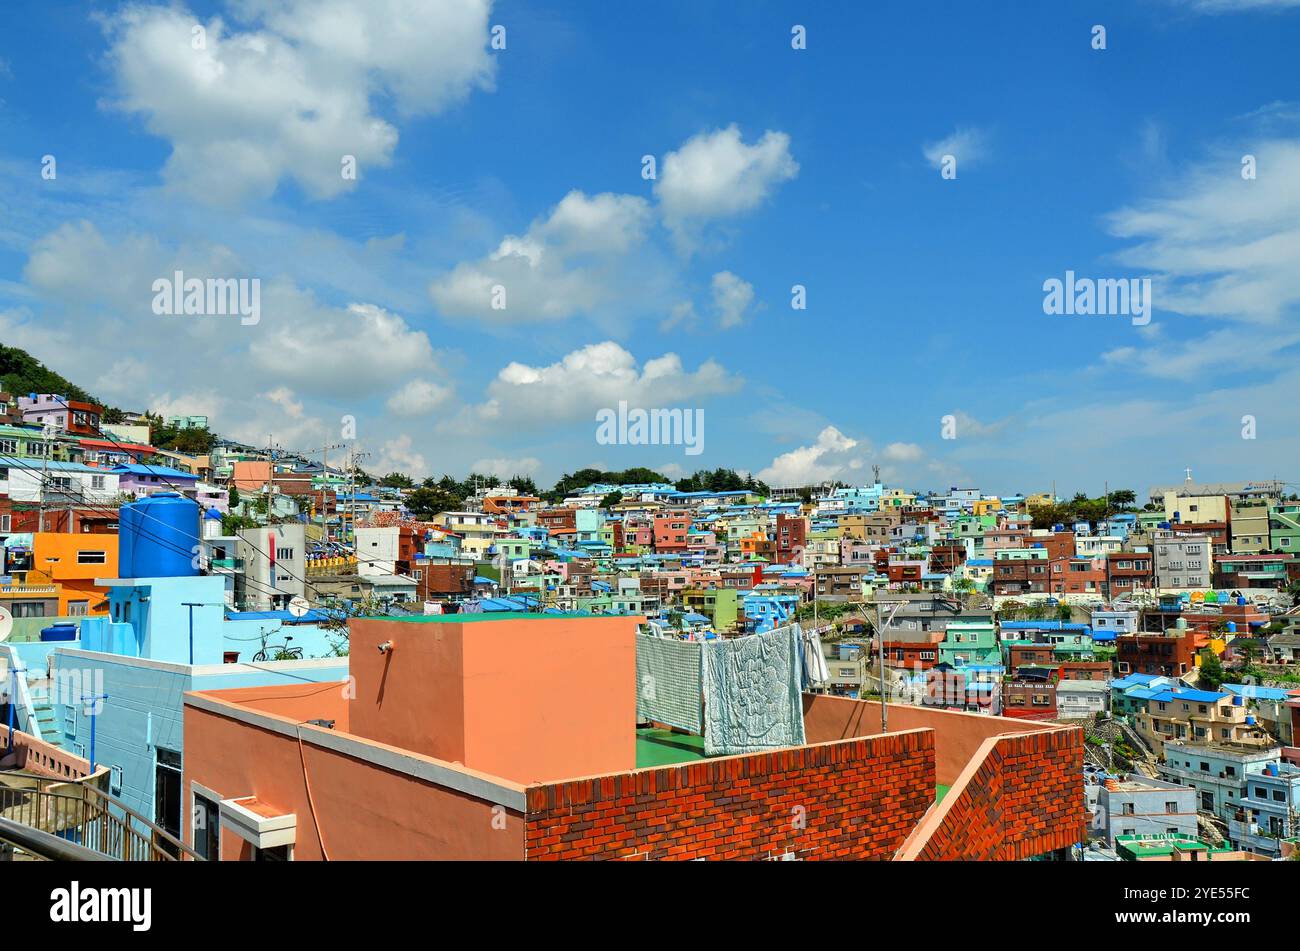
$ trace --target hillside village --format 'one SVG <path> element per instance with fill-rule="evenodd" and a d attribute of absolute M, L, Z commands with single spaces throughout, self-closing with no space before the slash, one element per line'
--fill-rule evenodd
<path fill-rule="evenodd" d="M 982 852 L 954 836 L 955 823 L 969 823 L 972 779 L 942 760 L 920 781 L 928 790 L 893 837 L 859 829 L 827 856 L 1262 860 L 1295 856 L 1300 805 L 1300 499 L 1280 481 L 1200 482 L 1060 497 L 1051 489 L 993 494 L 976 487 L 769 486 L 724 468 L 674 482 L 648 469 L 568 474 L 543 492 L 529 478 L 372 476 L 351 447 L 258 448 L 222 440 L 203 418 L 114 411 L 69 393 L 0 394 L 0 500 L 7 671 L 1 711 L 11 752 L 1 763 L 90 784 L 153 824 L 153 849 L 195 859 L 259 855 L 259 850 L 290 854 L 276 816 L 222 793 L 278 788 L 274 755 L 241 765 L 235 788 L 200 796 L 195 775 L 229 774 L 216 751 L 287 711 L 265 699 L 267 686 L 320 706 L 319 716 L 292 715 L 316 732 L 354 731 L 355 764 L 377 763 L 365 744 L 383 743 L 504 777 L 502 782 L 556 782 L 573 775 L 707 763 L 716 758 L 843 737 L 842 719 L 880 715 L 881 734 L 857 733 L 854 756 L 879 755 L 891 721 L 934 731 L 940 748 L 969 729 L 998 743 L 1045 742 L 1062 766 L 1021 777 L 1034 803 L 1022 836 L 1004 825 Z M 453 669 L 428 668 L 423 675 L 465 694 L 459 742 L 377 718 L 363 701 L 376 657 L 402 657 L 409 631 L 444 631 L 458 646 Z M 790 686 L 794 713 L 769 714 L 781 741 L 723 741 L 710 724 L 709 657 L 726 645 L 764 659 L 729 690 L 755 690 L 761 680 Z M 471 735 L 471 691 L 490 690 L 480 703 L 520 702 L 568 710 L 564 696 L 606 708 L 612 733 L 607 738 L 553 725 L 555 747 L 509 753 L 515 742 Z M 693 857 L 670 830 L 664 839 L 579 837 L 582 852 L 544 834 L 552 814 L 529 798 L 519 810 L 528 857 L 605 854 Z M 347 810 L 294 835 L 298 858 L 322 853 L 327 840 L 349 840 Z M 774 837 L 735 846 L 738 855 L 754 850 L 816 858 L 826 845 Z M 491 689 L 470 672 L 471 650 L 510 651 Z M 212 825 L 244 829 L 240 845 L 185 820 L 189 795 Z M 361 685 L 361 696 L 307 701 L 334 681 Z M 388 843 L 399 854 L 445 856 L 445 845 Z M 427 704 L 399 678 L 387 703 Z M 458 846 L 469 856 L 504 857 L 478 841 Z M 836 795 L 852 801 L 852 779 L 836 769 Z M 486 804 L 514 803 L 505 793 L 485 794 Z"/>

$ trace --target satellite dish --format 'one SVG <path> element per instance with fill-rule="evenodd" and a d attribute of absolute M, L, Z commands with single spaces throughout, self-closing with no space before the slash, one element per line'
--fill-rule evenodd
<path fill-rule="evenodd" d="M 287 608 L 290 614 L 295 617 L 302 618 L 310 609 L 310 604 L 306 599 L 300 596 L 296 596 L 289 601 Z"/>
<path fill-rule="evenodd" d="M 0 606 L 0 642 L 5 641 L 10 635 L 12 631 L 14 620 L 12 615 L 7 608 Z"/>

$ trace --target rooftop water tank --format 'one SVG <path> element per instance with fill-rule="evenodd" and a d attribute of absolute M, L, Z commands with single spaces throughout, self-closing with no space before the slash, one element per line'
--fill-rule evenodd
<path fill-rule="evenodd" d="M 1236 602 L 1238 606 L 1243 606 L 1247 604 L 1247 599 L 1243 596 L 1238 596 Z"/>
<path fill-rule="evenodd" d="M 120 544 L 120 576 L 126 578 L 171 577 L 195 576 L 199 574 L 195 550 L 199 543 L 199 504 L 174 492 L 152 494 L 121 508 L 119 522 Z"/>
<path fill-rule="evenodd" d="M 1227 622 L 1225 626 L 1228 633 L 1236 633 L 1236 626 L 1235 622 Z"/>
<path fill-rule="evenodd" d="M 77 639 L 77 624 L 70 622 L 55 624 L 40 631 L 40 641 L 44 642 L 55 641 L 72 641 Z"/>
<path fill-rule="evenodd" d="M 1256 718 L 1252 715 L 1248 715 L 1245 719 L 1246 725 L 1254 726 L 1256 722 Z"/>

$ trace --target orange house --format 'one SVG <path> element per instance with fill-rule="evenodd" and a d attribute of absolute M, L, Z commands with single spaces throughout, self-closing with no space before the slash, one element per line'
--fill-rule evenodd
<path fill-rule="evenodd" d="M 107 589 L 93 583 L 98 579 L 118 577 L 119 563 L 119 535 L 94 533 L 73 534 L 38 532 L 33 534 L 31 569 L 27 572 L 25 585 L 55 585 L 58 589 L 58 615 L 62 617 L 107 614 Z"/>

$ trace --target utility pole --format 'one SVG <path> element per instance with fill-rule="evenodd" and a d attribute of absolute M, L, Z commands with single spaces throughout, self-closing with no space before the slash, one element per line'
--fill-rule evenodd
<path fill-rule="evenodd" d="M 42 429 L 42 477 L 39 495 L 40 502 L 38 522 L 38 530 L 43 533 L 46 529 L 44 520 L 46 495 L 49 485 L 49 457 L 52 450 L 49 442 L 50 434 L 50 426 L 48 422 L 43 422 Z"/>

